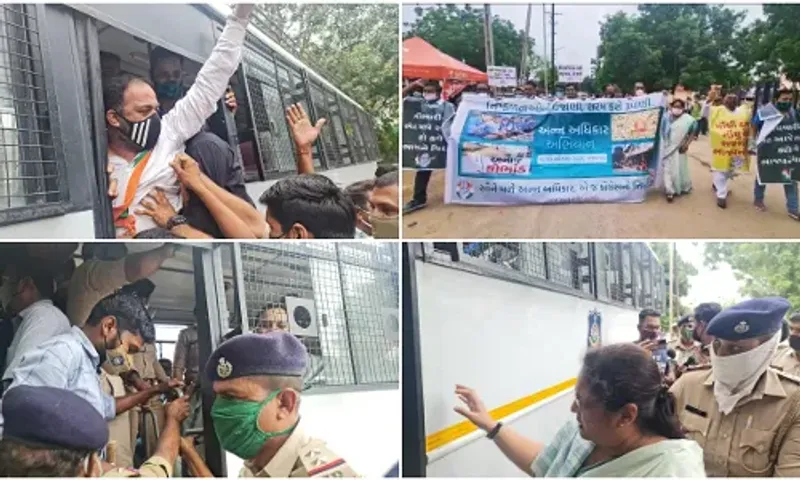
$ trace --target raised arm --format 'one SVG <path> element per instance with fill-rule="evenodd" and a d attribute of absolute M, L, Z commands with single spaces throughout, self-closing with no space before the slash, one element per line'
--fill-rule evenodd
<path fill-rule="evenodd" d="M 177 101 L 173 109 L 164 116 L 163 123 L 172 127 L 163 131 L 172 133 L 174 142 L 181 145 L 201 130 L 206 121 L 217 109 L 217 102 L 223 97 L 230 79 L 234 74 L 241 60 L 242 50 L 250 15 L 255 5 L 251 4 L 239 4 L 234 7 L 232 15 L 228 18 L 224 29 L 209 57 L 203 65 L 193 84 L 182 99 Z"/>
<path fill-rule="evenodd" d="M 544 444 L 536 442 L 521 435 L 509 427 L 503 425 L 493 440 L 504 455 L 518 467 L 529 475 L 533 477 L 532 464 L 544 448 Z M 498 423 L 490 415 L 482 401 L 473 389 L 460 385 L 456 385 L 456 395 L 467 405 L 455 407 L 455 411 L 466 418 L 476 426 L 487 433 L 493 432 Z"/>

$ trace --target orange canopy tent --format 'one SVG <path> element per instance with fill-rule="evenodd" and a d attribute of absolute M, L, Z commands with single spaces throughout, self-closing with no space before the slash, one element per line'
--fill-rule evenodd
<path fill-rule="evenodd" d="M 403 41 L 403 77 L 407 78 L 435 80 L 458 80 L 476 82 L 488 82 L 487 74 L 453 58 L 443 53 L 419 37 L 415 37 Z"/>

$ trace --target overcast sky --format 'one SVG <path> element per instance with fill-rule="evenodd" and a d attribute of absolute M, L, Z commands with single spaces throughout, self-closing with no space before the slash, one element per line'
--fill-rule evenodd
<path fill-rule="evenodd" d="M 698 270 L 698 274 L 689 278 L 689 287 L 687 296 L 683 298 L 683 303 L 691 308 L 702 302 L 714 302 L 725 304 L 739 301 L 744 299 L 739 292 L 740 282 L 735 279 L 731 267 L 726 263 L 721 264 L 718 269 L 712 270 L 704 265 L 704 242 L 678 241 L 676 245 L 676 251 L 684 261 L 692 264 Z M 668 259 L 663 259 L 664 264 L 668 270 Z"/>
<path fill-rule="evenodd" d="M 590 73 L 590 60 L 595 56 L 600 40 L 600 23 L 606 16 L 621 11 L 633 14 L 637 9 L 637 4 L 581 5 L 556 5 L 556 13 L 561 15 L 556 17 L 556 64 L 583 65 L 584 76 Z M 527 11 L 527 5 L 491 4 L 492 15 L 511 21 L 518 30 L 524 30 Z M 531 36 L 535 41 L 535 50 L 538 55 L 543 56 L 543 5 L 534 3 L 530 28 Z M 748 14 L 744 23 L 749 23 L 762 16 L 762 5 L 727 5 L 731 9 L 744 11 Z M 402 8 L 403 22 L 412 22 L 416 17 L 414 10 L 417 5 L 405 4 Z M 547 19 L 548 45 L 548 59 L 550 50 L 550 17 L 548 13 Z M 550 4 L 545 5 L 549 12 Z M 418 6 L 430 6 L 424 4 Z"/>

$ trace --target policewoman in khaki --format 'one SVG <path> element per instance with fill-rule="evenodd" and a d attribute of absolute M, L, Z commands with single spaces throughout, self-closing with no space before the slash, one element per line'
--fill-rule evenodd
<path fill-rule="evenodd" d="M 703 449 L 707 476 L 741 477 L 800 476 L 800 379 L 769 367 L 780 338 L 782 320 L 791 305 L 783 298 L 772 297 L 748 300 L 722 311 L 712 319 L 707 328 L 707 333 L 715 338 L 712 344 L 710 367 L 686 373 L 670 389 L 675 396 L 677 412 L 688 438 L 697 441 Z"/>
<path fill-rule="evenodd" d="M 209 358 L 205 368 L 205 380 L 211 384 L 216 397 L 211 410 L 211 417 L 222 448 L 245 460 L 245 465 L 239 474 L 243 477 L 356 477 L 355 473 L 344 459 L 332 452 L 323 441 L 313 438 L 304 432 L 299 412 L 304 373 L 307 367 L 307 352 L 301 342 L 290 333 L 276 331 L 264 334 L 246 334 L 237 336 L 221 344 Z"/>

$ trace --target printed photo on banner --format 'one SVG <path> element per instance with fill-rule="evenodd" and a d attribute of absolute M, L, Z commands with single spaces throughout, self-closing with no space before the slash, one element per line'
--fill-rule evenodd
<path fill-rule="evenodd" d="M 451 134 L 451 147 L 448 151 L 446 202 L 481 205 L 592 202 L 643 202 L 650 186 L 654 184 L 659 169 L 661 125 L 665 99 L 660 93 L 629 99 L 572 100 L 548 100 L 519 98 L 495 100 L 474 96 L 465 96 L 453 122 Z"/>

